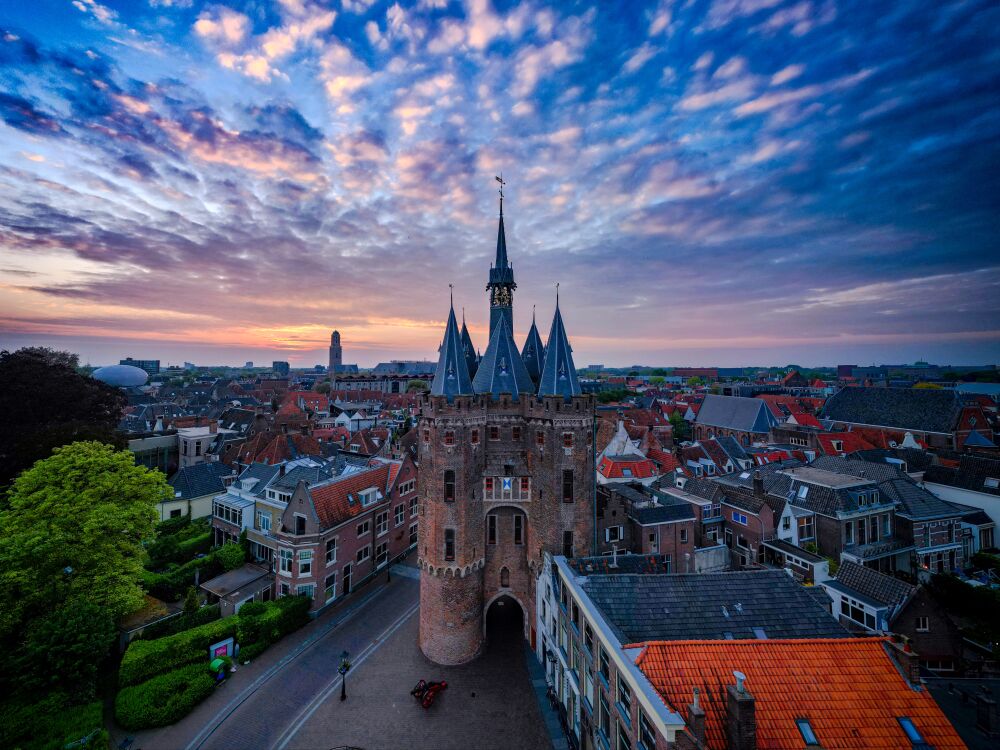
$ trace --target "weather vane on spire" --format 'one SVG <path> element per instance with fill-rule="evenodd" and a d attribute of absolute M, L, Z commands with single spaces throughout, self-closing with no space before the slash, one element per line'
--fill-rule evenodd
<path fill-rule="evenodd" d="M 503 191 L 503 188 L 507 183 L 503 180 L 502 175 L 502 171 L 500 176 L 495 176 L 496 181 L 500 184 L 499 190 L 501 211 L 502 214 Z"/>

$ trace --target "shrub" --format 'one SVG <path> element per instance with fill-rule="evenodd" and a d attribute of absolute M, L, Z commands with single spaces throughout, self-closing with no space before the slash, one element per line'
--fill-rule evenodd
<path fill-rule="evenodd" d="M 139 684 L 121 689 L 115 699 L 115 718 L 122 727 L 129 730 L 135 730 L 172 724 L 187 714 L 213 691 L 215 681 L 204 662 L 191 665 L 165 673 Z"/>
<path fill-rule="evenodd" d="M 199 661 L 208 661 L 207 647 L 213 643 L 236 635 L 238 618 L 228 617 L 155 640 L 136 640 L 130 644 L 123 657 L 119 671 L 119 684 L 123 686 L 138 684 L 166 671 Z"/>
<path fill-rule="evenodd" d="M 210 551 L 212 544 L 212 532 L 204 532 L 184 540 L 178 543 L 178 551 L 183 555 L 183 559 L 192 559 L 197 553 L 206 554 Z"/>
<path fill-rule="evenodd" d="M 244 564 L 246 558 L 245 557 L 244 549 L 238 543 L 230 542 L 225 544 L 215 552 L 215 557 L 226 571 L 234 570 Z"/>
<path fill-rule="evenodd" d="M 223 567 L 214 553 L 201 558 L 192 560 L 178 567 L 170 569 L 163 573 L 155 573 L 148 571 L 143 571 L 141 575 L 141 581 L 145 589 L 155 597 L 168 601 L 177 601 L 194 582 L 195 571 L 201 570 L 201 581 L 207 580 L 223 572 Z"/>
<path fill-rule="evenodd" d="M 241 659 L 255 658 L 266 648 L 276 642 L 289 633 L 301 627 L 309 621 L 309 613 L 310 599 L 303 596 L 286 597 L 254 607 L 247 611 L 251 604 L 245 605 L 240 609 L 237 637 L 241 649 L 240 654 Z"/>
<path fill-rule="evenodd" d="M 220 619 L 221 614 L 219 604 L 200 607 L 194 614 L 184 614 L 147 627 L 137 638 L 145 640 L 152 640 L 168 636 Z"/>
<path fill-rule="evenodd" d="M 72 706 L 67 695 L 55 692 L 37 703 L 8 703 L 0 707 L 0 746 L 21 748 L 21 750 L 59 750 L 68 744 L 86 737 L 90 738 L 85 744 L 75 746 L 82 749 L 108 748 L 108 734 L 104 727 L 101 701 Z"/>

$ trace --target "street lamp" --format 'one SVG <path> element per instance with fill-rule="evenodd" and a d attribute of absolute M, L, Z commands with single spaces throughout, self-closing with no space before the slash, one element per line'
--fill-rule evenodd
<path fill-rule="evenodd" d="M 346 676 L 351 667 L 349 660 L 349 652 L 345 649 L 341 654 L 341 663 L 337 670 L 342 678 L 342 686 L 340 700 L 343 701 L 347 699 L 346 690 Z"/>

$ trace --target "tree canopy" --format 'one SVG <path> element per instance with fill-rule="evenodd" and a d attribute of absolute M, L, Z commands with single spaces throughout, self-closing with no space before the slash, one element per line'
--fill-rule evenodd
<path fill-rule="evenodd" d="M 27 620 L 67 600 L 87 601 L 107 611 L 114 622 L 143 605 L 143 591 L 139 584 L 144 553 L 142 542 L 153 535 L 157 503 L 173 494 L 162 472 L 135 465 L 133 454 L 96 442 L 80 442 L 56 449 L 53 455 L 34 464 L 13 482 L 6 508 L 0 514 L 0 599 L 6 603 L 0 614 L 0 638 L 8 636 Z"/>
<path fill-rule="evenodd" d="M 0 451 L 0 487 L 5 486 L 17 475 L 38 460 L 50 456 L 54 448 L 77 441 L 95 440 L 123 447 L 124 440 L 114 433 L 126 405 L 126 397 L 118 390 L 75 371 L 77 355 L 40 348 L 26 348 L 14 352 L 0 351 Z"/>

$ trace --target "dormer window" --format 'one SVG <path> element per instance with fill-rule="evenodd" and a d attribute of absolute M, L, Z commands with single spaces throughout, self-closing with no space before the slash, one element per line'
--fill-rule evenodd
<path fill-rule="evenodd" d="M 879 494 L 876 490 L 871 493 L 871 503 L 876 505 L 879 501 Z"/>
<path fill-rule="evenodd" d="M 863 506 L 867 505 L 868 497 L 865 493 L 858 494 L 858 502 L 859 506 Z"/>
<path fill-rule="evenodd" d="M 363 508 L 377 501 L 378 497 L 378 493 L 377 489 L 373 487 L 362 491 L 359 494 Z"/>

